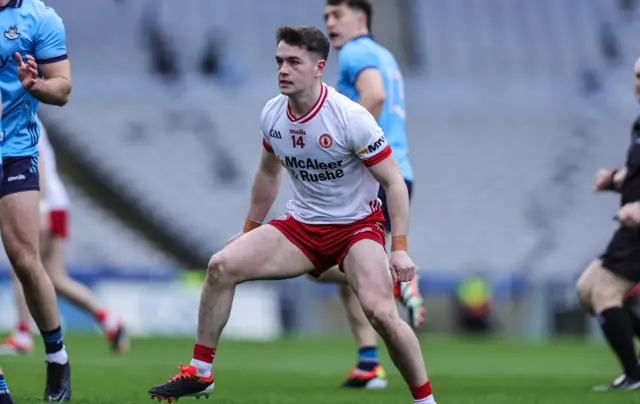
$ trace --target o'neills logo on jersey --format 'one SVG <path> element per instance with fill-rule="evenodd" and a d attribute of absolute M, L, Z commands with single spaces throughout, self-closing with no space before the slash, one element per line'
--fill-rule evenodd
<path fill-rule="evenodd" d="M 323 162 L 316 159 L 299 159 L 295 157 L 285 157 L 283 161 L 279 156 L 280 160 L 285 167 L 288 168 L 293 177 L 303 181 L 318 182 L 334 180 L 344 177 L 344 172 L 342 167 L 343 161 L 342 160 L 331 162 Z M 317 170 L 321 172 L 311 172 L 307 170 Z M 297 173 L 294 169 L 300 170 Z"/>
<path fill-rule="evenodd" d="M 290 134 L 297 135 L 306 135 L 306 131 L 303 129 L 290 129 L 289 132 Z"/>

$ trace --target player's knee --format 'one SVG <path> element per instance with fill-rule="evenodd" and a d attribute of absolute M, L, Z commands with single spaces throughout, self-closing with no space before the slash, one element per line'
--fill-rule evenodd
<path fill-rule="evenodd" d="M 361 305 L 364 312 L 373 327 L 379 332 L 383 332 L 394 325 L 392 324 L 399 318 L 396 306 L 373 296 L 369 297 L 365 296 L 361 300 Z"/>
<path fill-rule="evenodd" d="M 39 271 L 41 267 L 38 263 L 38 258 L 37 254 L 26 251 L 19 251 L 9 257 L 12 266 L 16 274 L 21 281 L 23 281 L 29 277 L 35 277 L 39 275 Z"/>
<path fill-rule="evenodd" d="M 622 307 L 625 291 L 616 285 L 610 283 L 604 282 L 593 288 L 591 295 L 591 303 L 596 313 L 598 313 L 608 308 L 617 307 Z"/>
<path fill-rule="evenodd" d="M 238 277 L 237 271 L 234 271 L 234 268 L 227 255 L 224 251 L 214 254 L 209 262 L 208 267 L 207 282 L 214 283 L 237 283 L 241 281 Z"/>

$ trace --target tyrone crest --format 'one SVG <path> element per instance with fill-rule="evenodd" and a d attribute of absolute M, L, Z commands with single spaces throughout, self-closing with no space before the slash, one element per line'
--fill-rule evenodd
<path fill-rule="evenodd" d="M 12 40 L 18 39 L 20 37 L 20 33 L 18 33 L 18 29 L 16 25 L 11 25 L 4 33 L 4 35 L 7 39 Z"/>

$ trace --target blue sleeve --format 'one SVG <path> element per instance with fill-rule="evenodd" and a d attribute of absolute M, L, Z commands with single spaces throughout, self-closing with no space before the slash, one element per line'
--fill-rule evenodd
<path fill-rule="evenodd" d="M 44 64 L 57 62 L 67 59 L 66 35 L 62 20 L 53 9 L 47 8 L 44 12 L 40 21 L 37 35 L 35 39 L 35 57 L 38 64 Z"/>
<path fill-rule="evenodd" d="M 353 44 L 353 45 L 345 47 L 340 54 L 340 60 L 339 64 L 341 73 L 347 78 L 352 85 L 354 85 L 360 73 L 366 69 L 371 68 L 379 68 L 378 58 L 373 51 L 364 47 Z"/>

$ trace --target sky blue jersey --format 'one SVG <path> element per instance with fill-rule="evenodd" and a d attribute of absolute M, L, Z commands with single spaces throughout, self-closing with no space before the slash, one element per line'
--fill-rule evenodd
<path fill-rule="evenodd" d="M 413 180 L 413 172 L 408 157 L 408 147 L 405 126 L 405 106 L 403 77 L 394 56 L 385 48 L 376 42 L 369 36 L 360 36 L 346 43 L 339 52 L 339 75 L 337 90 L 355 102 L 359 102 L 360 98 L 355 85 L 358 75 L 363 71 L 369 68 L 377 68 L 382 76 L 386 93 L 386 99 L 378 119 L 378 123 L 385 135 L 405 179 L 411 181 Z"/>
<path fill-rule="evenodd" d="M 13 55 L 18 51 L 26 64 L 26 55 L 32 55 L 39 65 L 61 61 L 67 59 L 66 38 L 63 22 L 54 10 L 38 0 L 11 0 L 8 5 L 0 9 L 0 32 L 4 33 L 0 39 L 0 86 L 3 105 L 2 128 L 0 143 L 3 157 L 28 156 L 36 154 L 40 130 L 40 125 L 37 115 L 38 100 L 23 88 L 17 75 L 17 63 Z"/>

